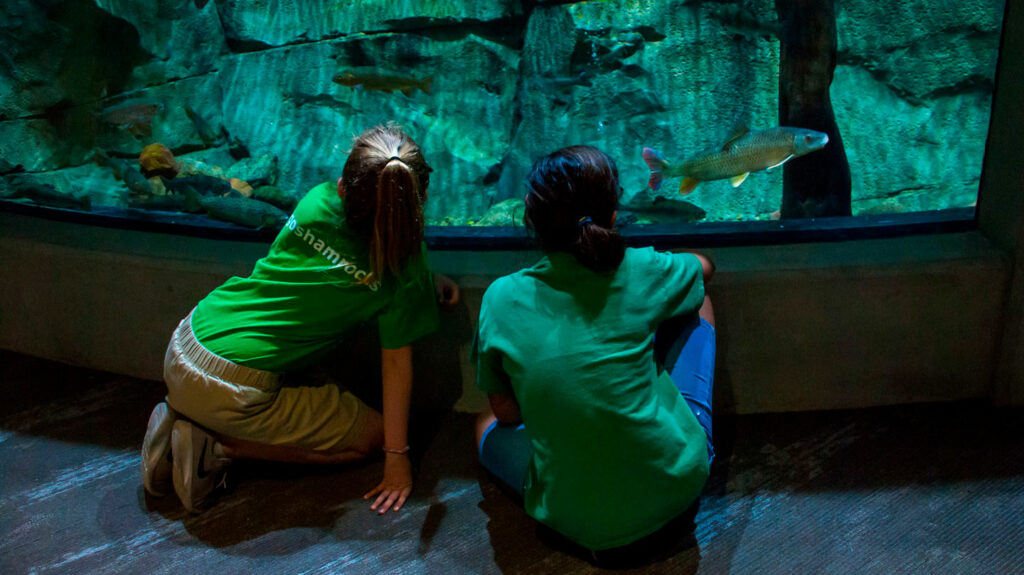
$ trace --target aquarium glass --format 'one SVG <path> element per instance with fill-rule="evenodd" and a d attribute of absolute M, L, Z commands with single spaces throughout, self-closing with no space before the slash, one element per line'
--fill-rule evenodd
<path fill-rule="evenodd" d="M 534 159 L 565 145 L 590 144 L 603 149 L 617 162 L 623 190 L 619 221 L 631 229 L 667 225 L 681 231 L 717 222 L 763 222 L 885 214 L 971 214 L 977 198 L 989 121 L 1004 6 L 1003 0 L 599 0 L 568 2 L 505 0 L 313 0 L 7 1 L 2 6 L 0 80 L 0 205 L 25 211 L 79 213 L 146 222 L 195 222 L 246 229 L 274 229 L 308 188 L 337 179 L 353 137 L 372 125 L 394 121 L 420 142 L 433 169 L 426 213 L 430 226 L 521 227 L 525 176 Z"/>

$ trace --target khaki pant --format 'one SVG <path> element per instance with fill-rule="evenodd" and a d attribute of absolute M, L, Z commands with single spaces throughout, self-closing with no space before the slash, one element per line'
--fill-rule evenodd
<path fill-rule="evenodd" d="M 310 386 L 282 384 L 280 375 L 239 365 L 211 353 L 196 340 L 191 329 L 191 312 L 178 326 L 171 339 L 165 356 L 164 379 L 168 389 L 167 401 L 173 409 L 202 426 L 218 434 L 268 445 L 280 445 L 335 452 L 345 451 L 361 433 L 366 421 L 367 406 L 352 394 L 332 384 Z"/>

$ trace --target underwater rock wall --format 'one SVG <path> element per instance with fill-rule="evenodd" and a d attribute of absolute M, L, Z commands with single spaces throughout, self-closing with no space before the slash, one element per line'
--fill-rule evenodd
<path fill-rule="evenodd" d="M 888 213 L 970 206 L 976 201 L 989 122 L 995 68 L 1004 3 L 998 0 L 924 1 L 885 3 L 839 0 L 839 62 L 832 92 L 838 122 L 846 140 L 853 178 L 854 213 Z"/>
<path fill-rule="evenodd" d="M 61 1 L 5 1 L 0 42 L 0 173 L 22 166 L 29 176 L 76 197 L 87 193 L 93 204 L 124 205 L 130 191 L 109 167 L 95 162 L 97 150 L 132 162 L 147 144 L 161 142 L 177 155 L 229 170 L 241 156 L 276 157 L 276 186 L 298 197 L 316 183 L 337 178 L 352 137 L 373 124 L 394 120 L 420 141 L 434 170 L 427 216 L 434 225 L 501 221 L 490 208 L 518 215 L 507 200 L 522 197 L 525 172 L 536 157 L 565 145 L 588 142 L 605 150 L 618 161 L 626 209 L 634 208 L 640 221 L 765 219 L 780 206 L 782 170 L 756 173 L 735 190 L 724 181 L 704 183 L 682 202 L 670 182 L 656 195 L 647 190 L 648 171 L 640 153 L 648 145 L 676 161 L 720 144 L 739 118 L 756 130 L 778 124 L 778 23 L 770 0 L 674 1 L 605 0 L 573 2 L 439 0 L 355 2 L 263 0 Z M 918 210 L 970 205 L 975 200 L 986 136 L 1003 5 L 1000 0 L 876 2 L 872 0 L 836 0 L 840 55 L 831 94 L 852 170 L 854 213 Z"/>

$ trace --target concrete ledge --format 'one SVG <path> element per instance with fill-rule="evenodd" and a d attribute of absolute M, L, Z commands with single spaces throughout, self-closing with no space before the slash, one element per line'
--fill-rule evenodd
<path fill-rule="evenodd" d="M 710 287 L 719 325 L 720 343 L 716 400 L 720 409 L 741 412 L 847 408 L 910 402 L 989 397 L 1001 330 L 1008 260 L 976 233 L 826 245 L 787 246 L 783 248 L 747 248 L 714 254 L 721 270 Z"/>
<path fill-rule="evenodd" d="M 1009 259 L 977 232 L 847 242 L 705 249 L 718 263 L 718 273 L 710 289 L 718 320 L 719 347 L 716 410 L 741 413 L 840 408 L 991 397 L 1009 275 Z M 201 297 L 232 275 L 244 275 L 267 249 L 266 243 L 225 241 L 105 228 L 0 214 L 0 348 L 86 367 L 160 380 L 165 345 L 175 325 Z M 425 380 L 463 383 L 458 409 L 477 410 L 485 399 L 475 390 L 468 352 L 483 291 L 494 278 L 535 262 L 538 252 L 434 251 L 433 268 L 456 278 L 464 288 L 463 308 L 445 317 L 442 333 L 417 351 L 417 373 Z"/>

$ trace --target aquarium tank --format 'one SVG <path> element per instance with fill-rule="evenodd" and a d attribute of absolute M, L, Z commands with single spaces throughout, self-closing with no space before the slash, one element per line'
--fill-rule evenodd
<path fill-rule="evenodd" d="M 744 229 L 772 230 L 901 221 L 900 217 L 969 222 L 978 196 L 1004 11 L 1004 0 L 601 0 L 577 1 L 509 0 L 153 0 L 4 0 L 0 22 L 0 210 L 165 231 L 215 229 L 274 233 L 308 188 L 338 178 L 353 137 L 372 125 L 394 122 L 419 141 L 432 168 L 427 234 L 510 237 L 522 233 L 523 180 L 533 160 L 562 146 L 590 143 L 616 160 L 621 178 L 620 225 L 629 232 L 733 234 Z"/>

